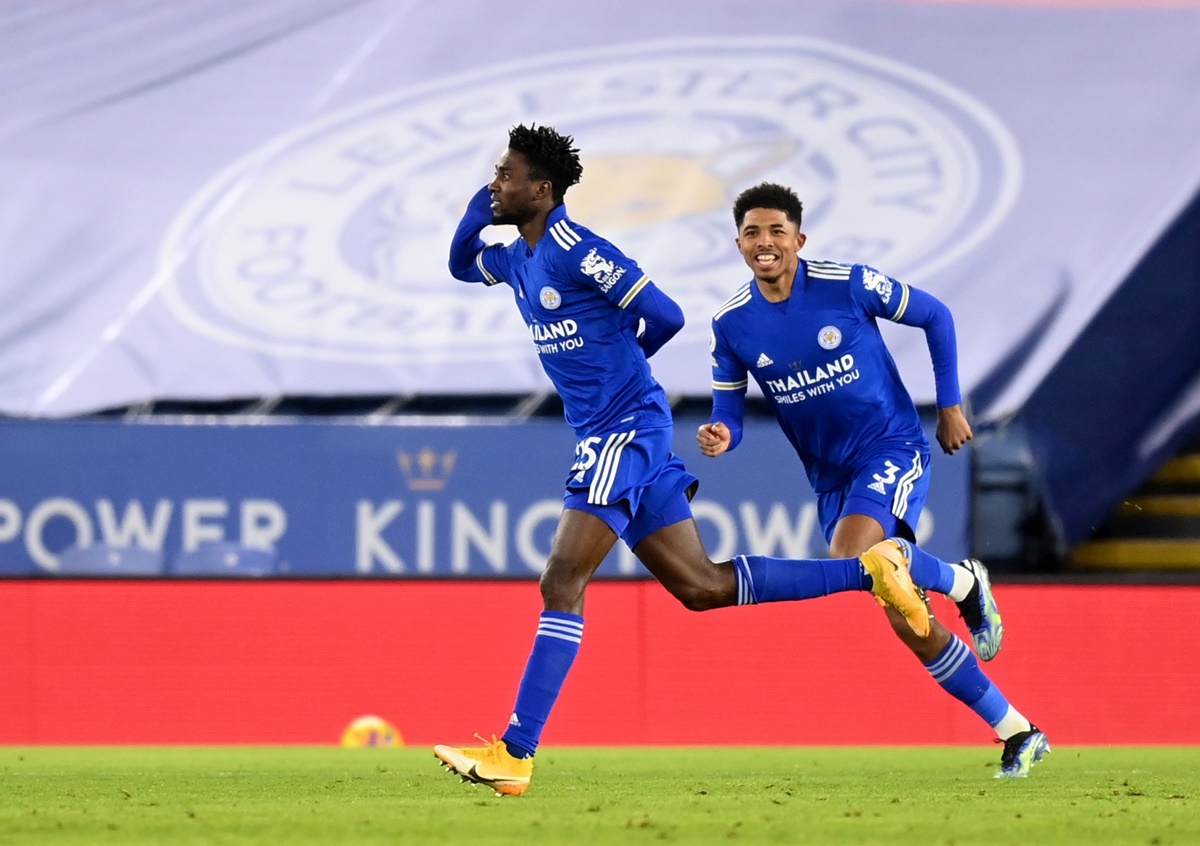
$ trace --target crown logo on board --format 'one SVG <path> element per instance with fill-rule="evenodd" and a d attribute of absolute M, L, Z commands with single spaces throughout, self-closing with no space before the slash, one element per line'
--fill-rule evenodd
<path fill-rule="evenodd" d="M 444 453 L 438 453 L 431 448 L 426 447 L 413 454 L 403 451 L 397 452 L 397 462 L 410 490 L 436 491 L 444 489 L 455 467 L 457 456 L 457 452 L 452 450 Z"/>

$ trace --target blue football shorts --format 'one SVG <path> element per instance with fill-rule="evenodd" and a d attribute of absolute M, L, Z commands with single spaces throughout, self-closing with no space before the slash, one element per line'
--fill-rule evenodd
<path fill-rule="evenodd" d="M 631 549 L 644 538 L 661 528 L 691 518 L 690 500 L 698 487 L 698 480 L 671 451 L 672 429 L 668 427 L 607 433 L 582 439 L 576 445 L 576 460 L 568 475 L 563 507 L 591 513 L 605 522 Z"/>
<path fill-rule="evenodd" d="M 843 487 L 818 495 L 818 518 L 827 542 L 831 540 L 838 520 L 850 514 L 862 514 L 876 519 L 882 526 L 887 537 L 899 536 L 915 542 L 915 529 L 928 494 L 929 480 L 928 467 L 930 456 L 928 447 L 918 444 L 899 444 L 882 447 L 871 454 L 854 477 Z"/>

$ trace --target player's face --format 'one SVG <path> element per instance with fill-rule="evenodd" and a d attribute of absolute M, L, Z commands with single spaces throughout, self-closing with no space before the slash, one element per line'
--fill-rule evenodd
<path fill-rule="evenodd" d="M 758 281 L 768 284 L 792 281 L 798 265 L 798 253 L 805 241 L 805 235 L 799 231 L 798 225 L 789 219 L 784 211 L 773 209 L 750 209 L 745 215 L 737 239 L 737 245 L 745 261 Z"/>
<path fill-rule="evenodd" d="M 495 176 L 489 187 L 492 197 L 493 223 L 520 225 L 530 220 L 536 215 L 545 196 L 550 190 L 550 181 L 534 179 L 528 161 L 522 153 L 509 149 L 501 156 L 495 168 Z"/>

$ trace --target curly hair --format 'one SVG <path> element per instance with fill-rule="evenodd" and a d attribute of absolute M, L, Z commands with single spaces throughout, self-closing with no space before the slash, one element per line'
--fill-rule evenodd
<path fill-rule="evenodd" d="M 788 219 L 794 222 L 799 229 L 801 224 L 803 207 L 798 195 L 791 189 L 777 184 L 764 182 L 745 190 L 736 198 L 733 208 L 735 223 L 739 232 L 746 214 L 749 210 L 758 208 L 778 210 L 784 212 Z"/>
<path fill-rule="evenodd" d="M 518 125 L 509 130 L 509 148 L 522 154 L 529 162 L 532 175 L 537 179 L 544 179 L 551 182 L 553 197 L 556 203 L 561 203 L 566 190 L 581 180 L 583 169 L 579 159 L 579 150 L 573 146 L 574 140 L 572 136 L 561 134 L 549 126 Z"/>

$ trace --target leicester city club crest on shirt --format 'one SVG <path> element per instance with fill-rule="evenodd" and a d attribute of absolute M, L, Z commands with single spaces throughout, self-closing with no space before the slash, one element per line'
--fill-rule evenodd
<path fill-rule="evenodd" d="M 550 286 L 545 286 L 540 290 L 539 297 L 540 302 L 543 307 L 549 310 L 556 310 L 561 306 L 562 302 L 561 294 L 554 288 Z"/>
<path fill-rule="evenodd" d="M 840 345 L 842 338 L 842 332 L 835 326 L 829 325 L 822 328 L 818 334 L 818 343 L 823 349 L 832 350 L 836 348 Z"/>

